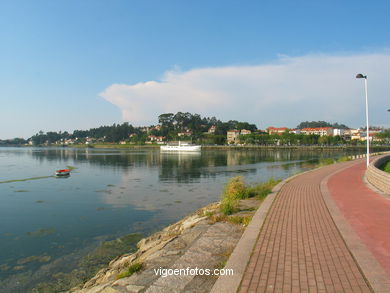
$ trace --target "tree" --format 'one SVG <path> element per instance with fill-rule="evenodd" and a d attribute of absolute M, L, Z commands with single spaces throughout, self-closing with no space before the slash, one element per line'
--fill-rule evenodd
<path fill-rule="evenodd" d="M 328 122 L 322 121 L 314 121 L 308 122 L 310 121 L 304 121 L 306 122 L 301 122 L 297 127 L 298 129 L 309 128 L 329 127 L 344 129 L 348 129 L 349 127 L 343 124 L 335 123 L 332 124 Z"/>
<path fill-rule="evenodd" d="M 165 127 L 171 127 L 173 123 L 174 119 L 174 114 L 172 113 L 167 113 L 159 115 L 158 120 L 161 125 Z"/>

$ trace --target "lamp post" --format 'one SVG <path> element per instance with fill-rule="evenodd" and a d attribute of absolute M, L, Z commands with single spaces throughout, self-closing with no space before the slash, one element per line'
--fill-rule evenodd
<path fill-rule="evenodd" d="M 366 112 L 366 144 L 367 148 L 366 165 L 368 168 L 369 164 L 369 131 L 368 112 L 368 100 L 367 81 L 367 75 L 364 75 L 360 73 L 356 75 L 356 78 L 361 79 L 362 77 L 365 81 L 365 94 Z"/>

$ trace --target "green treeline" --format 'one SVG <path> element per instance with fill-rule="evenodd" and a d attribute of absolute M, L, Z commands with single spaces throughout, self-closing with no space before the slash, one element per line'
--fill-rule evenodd
<path fill-rule="evenodd" d="M 235 143 L 250 145 L 349 145 L 365 144 L 365 142 L 353 140 L 338 136 L 326 136 L 297 134 L 286 132 L 282 134 L 269 134 L 263 131 L 258 130 L 255 124 L 233 120 L 224 122 L 214 117 L 203 117 L 198 114 L 192 114 L 188 112 L 177 112 L 176 114 L 172 113 L 165 113 L 158 116 L 158 125 L 153 125 L 146 127 L 137 127 L 133 126 L 127 122 L 120 124 L 114 124 L 110 126 L 102 126 L 85 130 L 74 130 L 72 134 L 66 131 L 52 132 L 45 133 L 41 131 L 27 140 L 21 138 L 17 138 L 12 140 L 0 140 L 0 145 L 21 145 L 30 142 L 34 145 L 50 145 L 55 144 L 59 145 L 80 144 L 101 144 L 106 143 L 110 144 L 121 143 L 139 144 L 152 143 L 159 141 L 190 140 L 195 143 L 204 144 L 213 144 L 222 145 L 227 143 L 227 130 L 249 130 L 251 134 L 240 135 L 239 140 Z M 323 127 L 331 127 L 345 129 L 349 128 L 346 125 L 337 123 L 332 124 L 324 121 L 306 121 L 300 123 L 297 127 L 297 129 Z M 376 141 L 375 144 L 385 144 L 390 142 L 390 130 L 386 130 L 376 134 L 376 138 L 381 139 L 381 141 Z"/>
<path fill-rule="evenodd" d="M 92 128 L 88 130 L 76 130 L 71 134 L 67 132 L 49 132 L 45 133 L 41 131 L 30 138 L 34 145 L 51 144 L 70 139 L 75 140 L 75 143 L 85 143 L 87 138 L 94 139 L 94 142 L 100 142 L 117 143 L 121 141 L 127 141 L 141 144 L 148 140 L 148 136 L 161 136 L 168 140 L 172 140 L 179 139 L 179 133 L 184 133 L 188 134 L 181 138 L 183 140 L 190 139 L 196 141 L 201 141 L 203 137 L 210 143 L 219 144 L 225 143 L 226 137 L 226 132 L 230 129 L 245 129 L 253 131 L 257 130 L 256 125 L 245 122 L 240 122 L 235 120 L 231 120 L 227 122 L 223 122 L 213 117 L 202 117 L 198 114 L 178 112 L 177 114 L 169 113 L 162 114 L 158 117 L 159 127 L 154 126 L 144 127 L 135 127 L 126 122 L 122 124 L 114 124 L 111 126 L 103 126 L 96 128 Z M 213 135 L 206 137 L 204 133 L 208 131 L 211 126 L 216 126 L 216 130 Z"/>
<path fill-rule="evenodd" d="M 343 124 L 335 123 L 332 124 L 324 121 L 314 121 L 308 122 L 310 121 L 304 121 L 306 122 L 301 122 L 297 127 L 298 129 L 309 128 L 329 127 L 331 127 L 339 129 L 348 129 L 349 127 Z"/>

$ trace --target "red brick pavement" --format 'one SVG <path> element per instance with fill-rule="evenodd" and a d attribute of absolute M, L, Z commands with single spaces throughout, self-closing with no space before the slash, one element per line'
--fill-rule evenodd
<path fill-rule="evenodd" d="M 339 168 L 339 165 L 331 165 L 296 177 L 283 186 L 268 213 L 243 278 L 239 292 L 288 292 L 292 293 L 317 292 L 349 292 L 353 293 L 364 292 L 372 292 L 357 264 L 354 260 L 331 217 L 323 199 L 320 189 L 321 180 Z"/>
<path fill-rule="evenodd" d="M 390 199 L 380 195 L 368 188 L 362 179 L 366 169 L 366 164 L 362 162 L 339 172 L 337 175 L 329 178 L 328 185 L 329 190 L 332 197 L 346 219 L 381 265 L 387 272 L 390 276 Z"/>

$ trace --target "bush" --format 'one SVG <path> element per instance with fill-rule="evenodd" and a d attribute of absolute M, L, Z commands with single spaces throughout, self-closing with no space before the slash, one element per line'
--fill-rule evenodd
<path fill-rule="evenodd" d="M 251 197 L 256 197 L 263 198 L 267 195 L 272 192 L 272 188 L 281 180 L 276 180 L 272 178 L 266 182 L 258 184 L 254 186 L 247 186 L 244 181 L 243 177 L 238 176 L 230 179 L 226 186 L 222 195 L 221 205 L 220 210 L 225 215 L 230 215 L 237 211 L 238 205 L 238 201 L 241 199 L 245 199 Z"/>
<path fill-rule="evenodd" d="M 237 200 L 229 198 L 224 198 L 221 203 L 221 207 L 220 208 L 221 212 L 225 215 L 230 215 L 234 213 L 237 209 Z"/>
<path fill-rule="evenodd" d="M 230 179 L 226 185 L 222 195 L 221 206 L 220 208 L 222 213 L 226 215 L 231 215 L 236 211 L 239 199 L 243 199 L 248 197 L 247 187 L 242 176 L 237 176 Z"/>
<path fill-rule="evenodd" d="M 248 197 L 247 189 L 246 185 L 242 176 L 237 176 L 230 179 L 225 188 L 223 196 L 235 199 L 243 199 Z"/>

